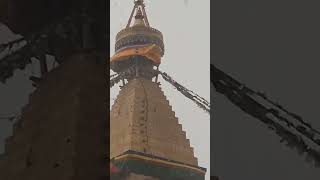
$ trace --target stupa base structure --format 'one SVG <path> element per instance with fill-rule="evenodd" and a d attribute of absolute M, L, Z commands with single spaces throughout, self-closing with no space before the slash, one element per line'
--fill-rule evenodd
<path fill-rule="evenodd" d="M 13 135 L 6 140 L 5 154 L 0 154 L 0 180 L 7 180 L 90 180 L 107 179 L 108 156 L 107 152 L 108 136 L 106 116 L 105 98 L 107 97 L 105 77 L 105 69 L 103 61 L 92 53 L 80 53 L 68 58 L 63 64 L 50 72 L 38 86 L 37 90 L 30 96 L 29 103 L 24 109 L 20 120 L 16 122 L 14 126 Z"/>
<path fill-rule="evenodd" d="M 144 179 L 153 180 L 205 180 L 205 175 L 206 169 L 196 166 L 182 163 L 163 158 L 150 155 L 139 152 L 133 151 L 127 151 L 127 152 L 113 159 L 112 162 L 118 169 L 118 172 L 113 174 L 110 178 L 114 180 L 118 179 L 129 180 L 146 180 Z"/>

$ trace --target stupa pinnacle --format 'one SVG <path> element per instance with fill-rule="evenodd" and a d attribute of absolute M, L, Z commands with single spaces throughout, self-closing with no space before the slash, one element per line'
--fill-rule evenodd
<path fill-rule="evenodd" d="M 159 83 L 153 81 L 153 78 L 157 76 L 155 69 L 161 64 L 161 58 L 164 54 L 164 46 L 162 33 L 154 28 L 150 27 L 143 0 L 136 0 L 126 28 L 120 31 L 116 37 L 115 55 L 111 58 L 110 63 L 111 69 L 120 75 L 123 81 L 123 85 L 115 102 L 112 108 L 110 116 L 110 157 L 112 162 L 121 169 L 122 172 L 126 172 L 127 178 L 144 179 L 148 177 L 152 179 L 167 179 L 203 180 L 206 170 L 198 166 L 198 162 L 190 145 L 190 141 L 186 138 L 186 134 L 178 120 L 163 92 L 160 87 Z M 133 16 L 136 20 L 132 23 Z"/>

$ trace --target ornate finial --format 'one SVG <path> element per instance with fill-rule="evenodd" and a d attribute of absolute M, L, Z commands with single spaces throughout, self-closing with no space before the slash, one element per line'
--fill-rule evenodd
<path fill-rule="evenodd" d="M 142 0 L 135 0 L 134 3 L 136 5 L 144 5 L 144 1 Z"/>
<path fill-rule="evenodd" d="M 110 60 L 111 69 L 116 72 L 120 72 L 124 69 L 132 65 L 119 63 L 128 60 L 131 62 L 132 58 L 126 59 L 125 58 L 133 56 L 136 57 L 138 52 L 142 57 L 144 53 L 149 53 L 147 58 L 155 65 L 159 65 L 161 62 L 161 58 L 164 54 L 164 46 L 163 37 L 162 33 L 154 28 L 150 27 L 144 5 L 142 0 L 135 0 L 134 2 L 135 4 L 130 15 L 127 26 L 117 34 L 116 39 L 115 50 L 115 54 Z M 139 48 L 141 49 L 139 51 L 135 51 Z"/>
<path fill-rule="evenodd" d="M 135 4 L 133 8 L 132 12 L 128 21 L 126 28 L 129 28 L 131 24 L 134 13 L 135 12 L 137 12 L 135 18 L 136 20 L 140 20 L 140 21 L 144 20 L 144 23 L 143 24 L 149 27 L 150 26 L 149 24 L 147 14 L 146 16 L 144 1 L 142 0 L 135 0 L 134 3 Z M 139 24 L 141 24 L 140 22 Z"/>
<path fill-rule="evenodd" d="M 135 18 L 135 21 L 133 26 L 146 26 L 145 22 L 144 21 L 144 17 L 145 17 L 142 12 L 141 8 L 138 8 Z"/>
<path fill-rule="evenodd" d="M 144 18 L 141 8 L 139 8 L 136 14 L 135 19 L 143 19 Z"/>

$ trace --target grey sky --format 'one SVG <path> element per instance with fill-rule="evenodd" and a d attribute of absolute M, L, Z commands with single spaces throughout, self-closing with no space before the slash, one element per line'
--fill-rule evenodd
<path fill-rule="evenodd" d="M 9 116 L 16 116 L 20 114 L 22 107 L 28 104 L 29 96 L 35 88 L 32 86 L 32 82 L 29 79 L 30 76 L 40 76 L 39 65 L 38 61 L 32 58 L 32 64 L 27 65 L 25 69 L 23 70 L 18 69 L 14 71 L 13 77 L 9 78 L 5 84 L 0 83 L 0 116 L 8 117 Z M 0 120 L 0 155 L 4 150 L 4 141 L 7 137 L 12 135 L 12 126 L 14 122 L 4 120 Z M 21 36 L 13 33 L 9 28 L 4 25 L 0 23 L 0 43 L 9 42 L 21 37 Z M 53 60 L 52 56 L 49 56 L 48 61 L 48 68 L 50 71 L 53 67 Z M 26 42 L 22 42 L 21 44 L 15 45 L 13 49 L 20 47 L 18 46 L 23 46 Z M 5 56 L 8 51 L 4 50 L 0 55 L 0 57 Z"/>
<path fill-rule="evenodd" d="M 177 81 L 206 99 L 210 100 L 210 71 L 209 67 L 210 59 L 210 0 L 174 0 L 160 0 L 156 1 L 146 0 L 146 9 L 151 26 L 161 31 L 164 35 L 165 47 L 166 51 L 160 69 L 170 75 Z M 161 79 L 163 89 L 179 120 L 187 134 L 187 136 L 195 150 L 195 155 L 199 160 L 199 165 L 208 169 L 206 179 L 209 179 L 210 171 L 210 116 L 181 94 L 165 81 Z M 111 28 L 110 32 L 111 46 L 112 55 L 114 51 L 114 42 L 116 33 L 125 27 L 133 6 L 133 0 L 111 0 Z M 117 96 L 119 89 L 114 87 L 111 91 L 111 104 L 113 104 L 113 99 Z"/>
<path fill-rule="evenodd" d="M 30 81 L 28 80 L 29 76 L 26 75 L 32 75 L 32 66 L 28 65 L 25 71 L 17 70 L 16 69 L 14 77 L 8 80 L 6 84 L 0 83 L 0 116 L 10 116 L 14 115 L 19 114 L 22 106 L 27 103 L 29 95 L 33 88 Z M 13 122 L 8 121 L 4 120 L 0 120 L 0 153 L 4 152 L 4 141 L 7 137 L 11 135 Z M 0 24 L 0 42 L 2 43 L 6 42 L 11 41 L 19 37 L 11 32 L 6 26 Z M 4 56 L 3 52 L 0 56 Z"/>
<path fill-rule="evenodd" d="M 233 0 L 229 1 L 216 1 L 211 10 L 215 16 L 213 27 L 215 34 L 212 44 L 215 52 L 212 59 L 215 65 L 241 82 L 255 90 L 265 91 L 269 97 L 278 102 L 289 110 L 298 114 L 311 123 L 315 128 L 320 129 L 319 112 L 319 73 L 319 43 L 320 39 L 319 27 L 315 25 L 320 13 L 316 4 L 287 1 L 272 0 L 268 1 L 245 1 Z M 212 152 L 213 160 L 211 164 L 215 174 L 220 176 L 222 180 L 234 180 L 238 179 L 249 180 L 320 180 L 320 170 L 310 164 L 305 162 L 305 157 L 298 154 L 280 143 L 280 138 L 267 128 L 259 121 L 246 114 L 219 94 L 212 92 L 212 97 L 214 101 L 214 123 L 211 130 L 213 148 Z"/>

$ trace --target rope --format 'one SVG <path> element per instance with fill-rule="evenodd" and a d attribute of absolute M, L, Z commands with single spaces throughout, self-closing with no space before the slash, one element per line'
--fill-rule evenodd
<path fill-rule="evenodd" d="M 19 67 L 19 66 L 24 68 L 27 64 L 31 63 L 30 58 L 39 56 L 44 53 L 48 52 L 49 48 L 43 42 L 47 41 L 49 37 L 52 33 L 59 36 L 58 32 L 54 32 L 59 25 L 63 25 L 65 29 L 69 29 L 69 25 L 77 21 L 78 18 L 81 17 L 90 18 L 82 15 L 75 15 L 73 16 L 67 16 L 63 19 L 58 21 L 53 22 L 53 23 L 46 26 L 39 31 L 34 33 L 27 37 L 24 37 L 8 43 L 2 44 L 0 49 L 9 49 L 9 51 L 4 57 L 0 58 L 0 81 L 4 82 L 13 75 L 13 71 Z M 23 46 L 15 50 L 12 50 L 14 45 L 23 41 L 28 42 Z"/>
<path fill-rule="evenodd" d="M 10 50 L 15 44 L 20 43 L 23 41 L 25 41 L 24 37 L 19 38 L 17 39 L 6 43 L 0 44 L 0 50 L 9 48 Z"/>
<path fill-rule="evenodd" d="M 177 82 L 171 77 L 167 74 L 167 73 L 155 70 L 156 71 L 163 77 L 163 79 L 170 83 L 173 86 L 181 93 L 186 97 L 193 101 L 195 103 L 202 109 L 208 113 L 210 113 L 210 103 L 206 100 L 197 94 L 190 90 L 189 90 Z"/>
<path fill-rule="evenodd" d="M 320 132 L 312 127 L 310 123 L 307 122 L 300 116 L 287 110 L 282 106 L 277 103 L 276 103 L 268 98 L 265 94 L 263 94 L 260 92 L 255 92 L 255 96 L 256 95 L 262 98 L 274 106 L 278 108 L 294 119 L 296 120 L 303 125 L 309 128 L 312 132 L 317 134 L 320 135 Z"/>
<path fill-rule="evenodd" d="M 193 101 L 199 107 L 208 113 L 210 113 L 210 104 L 208 101 L 192 91 L 186 88 L 177 82 L 171 77 L 166 73 L 158 70 L 154 70 L 154 71 L 156 74 L 160 74 L 163 78 L 165 80 L 171 84 L 173 86 L 181 93 L 186 97 Z M 133 70 L 132 69 L 128 69 L 127 71 L 122 72 L 118 74 L 110 75 L 110 89 L 122 79 L 126 78 L 127 75 L 131 73 L 129 72 Z"/>
<path fill-rule="evenodd" d="M 118 75 L 119 74 L 114 74 L 109 76 L 111 77 L 109 78 L 112 78 Z"/>
<path fill-rule="evenodd" d="M 281 137 L 280 142 L 286 142 L 288 147 L 296 149 L 300 155 L 306 153 L 308 157 L 313 159 L 316 167 L 320 167 L 320 152 L 310 147 L 302 137 L 293 133 L 282 126 L 279 122 L 285 123 L 287 127 L 293 129 L 311 142 L 313 142 L 315 146 L 320 146 L 320 140 L 315 137 L 316 133 L 312 131 L 313 129 L 310 124 L 306 123 L 301 119 L 297 121 L 304 125 L 308 124 L 306 126 L 296 125 L 288 120 L 288 119 L 280 115 L 279 111 L 273 107 L 268 107 L 258 102 L 253 96 L 254 95 L 261 97 L 261 93 L 257 93 L 242 84 L 215 67 L 211 65 L 211 70 L 213 74 L 212 82 L 217 92 L 218 92 L 226 96 L 231 102 L 237 106 L 242 110 L 247 113 L 256 118 L 268 126 L 271 130 L 275 131 L 277 135 Z M 275 106 L 277 107 L 285 112 L 292 115 L 294 113 L 290 113 L 280 106 Z M 272 101 L 269 100 L 267 101 L 273 105 L 276 105 Z"/>
<path fill-rule="evenodd" d="M 2 115 L 0 116 L 0 120 L 7 120 L 12 122 L 17 119 L 19 119 L 21 115 L 17 113 L 16 114 L 10 115 Z"/>

